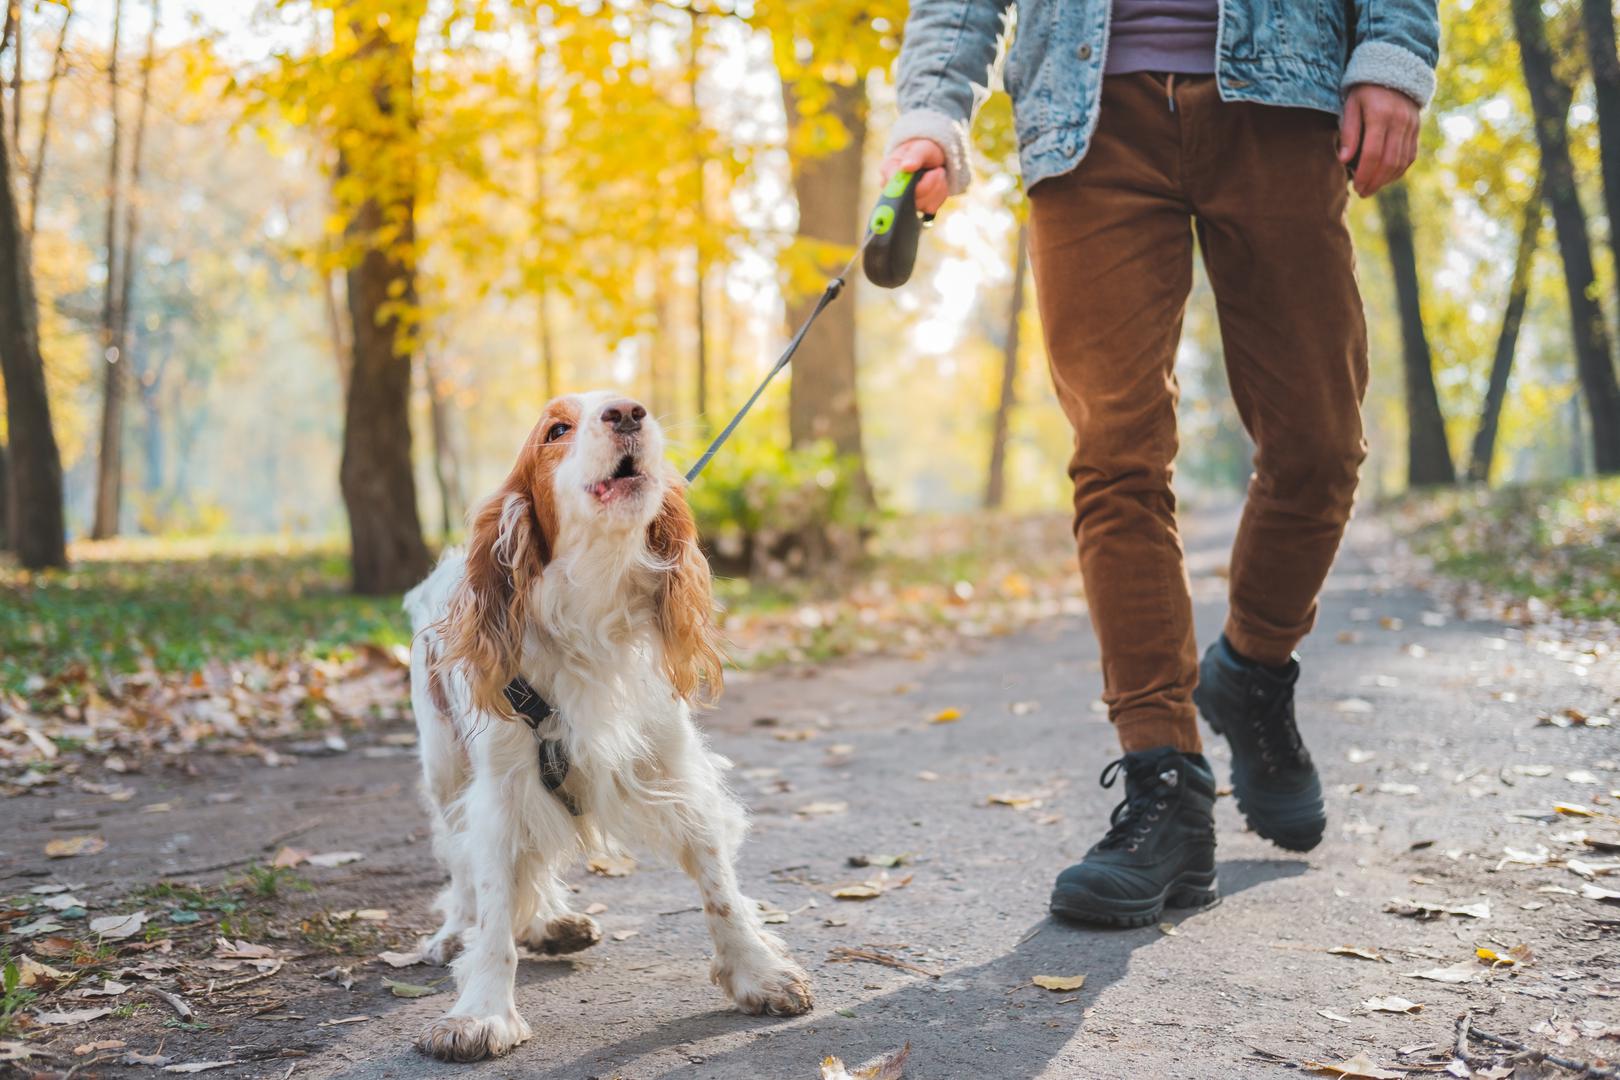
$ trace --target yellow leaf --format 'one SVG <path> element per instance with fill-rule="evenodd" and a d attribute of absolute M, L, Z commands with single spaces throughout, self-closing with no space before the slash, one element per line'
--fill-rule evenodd
<path fill-rule="evenodd" d="M 52 839 L 45 844 L 44 852 L 48 858 L 64 858 L 96 854 L 106 849 L 106 842 L 102 837 L 93 835 L 81 835 Z"/>
<path fill-rule="evenodd" d="M 1067 992 L 1081 989 L 1087 977 L 1083 974 L 1074 976 L 1059 976 L 1037 975 L 1032 978 L 1033 985 L 1055 992 Z"/>
<path fill-rule="evenodd" d="M 961 718 L 962 714 L 960 709 L 953 707 L 947 707 L 939 711 L 930 718 L 930 722 L 936 724 L 942 724 L 954 722 Z"/>

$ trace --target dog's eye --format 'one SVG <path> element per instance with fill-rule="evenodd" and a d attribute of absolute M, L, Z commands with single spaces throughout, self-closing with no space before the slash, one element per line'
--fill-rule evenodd
<path fill-rule="evenodd" d="M 565 422 L 559 422 L 552 425 L 547 431 L 545 437 L 545 441 L 549 443 L 553 442 L 563 437 L 572 429 L 572 425 Z"/>

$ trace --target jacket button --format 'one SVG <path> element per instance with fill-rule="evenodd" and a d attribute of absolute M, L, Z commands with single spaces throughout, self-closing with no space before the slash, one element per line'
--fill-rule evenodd
<path fill-rule="evenodd" d="M 1093 50 L 1089 44 L 1081 44 L 1077 51 L 1078 58 L 1083 61 L 1091 59 Z"/>

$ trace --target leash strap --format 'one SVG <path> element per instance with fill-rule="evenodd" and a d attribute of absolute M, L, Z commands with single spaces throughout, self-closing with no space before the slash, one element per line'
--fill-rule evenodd
<path fill-rule="evenodd" d="M 732 434 L 760 397 L 773 378 L 788 365 L 816 319 L 842 292 L 846 284 L 845 280 L 875 235 L 868 231 L 843 269 L 829 281 L 813 309 L 800 326 L 778 359 L 744 404 L 685 475 L 686 483 L 693 482 Z"/>
<path fill-rule="evenodd" d="M 539 727 L 556 713 L 554 708 L 539 695 L 527 681 L 519 677 L 514 679 L 505 687 L 503 692 L 508 702 L 530 728 L 537 740 L 540 777 L 545 788 L 567 808 L 572 816 L 582 816 L 583 810 L 577 799 L 562 789 L 570 772 L 570 764 L 562 740 L 544 738 L 539 735 Z"/>

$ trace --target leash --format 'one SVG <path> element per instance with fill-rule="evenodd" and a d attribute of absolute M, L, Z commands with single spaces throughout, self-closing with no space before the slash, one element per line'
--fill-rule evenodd
<path fill-rule="evenodd" d="M 828 281 L 818 301 L 757 387 L 685 476 L 686 483 L 692 483 L 731 436 L 777 374 L 788 365 L 816 319 L 843 292 L 847 276 L 859 260 L 868 279 L 883 288 L 896 288 L 909 279 L 915 260 L 919 230 L 933 221 L 933 215 L 919 216 L 915 204 L 915 186 L 926 170 L 895 173 L 888 181 L 869 218 L 863 239 L 841 271 Z"/>
<path fill-rule="evenodd" d="M 868 220 L 864 236 L 846 265 L 827 283 L 819 299 L 752 394 L 685 475 L 688 484 L 694 481 L 734 432 L 777 374 L 788 365 L 817 318 L 844 290 L 847 277 L 859 260 L 869 281 L 883 288 L 895 288 L 909 280 L 914 265 L 920 229 L 931 223 L 934 215 L 918 215 L 915 203 L 915 185 L 925 171 L 895 173 L 886 184 Z M 578 799 L 563 789 L 571 766 L 562 740 L 542 736 L 539 728 L 558 713 L 525 679 L 516 676 L 504 689 L 505 698 L 536 736 L 541 783 L 576 818 L 585 813 Z"/>

